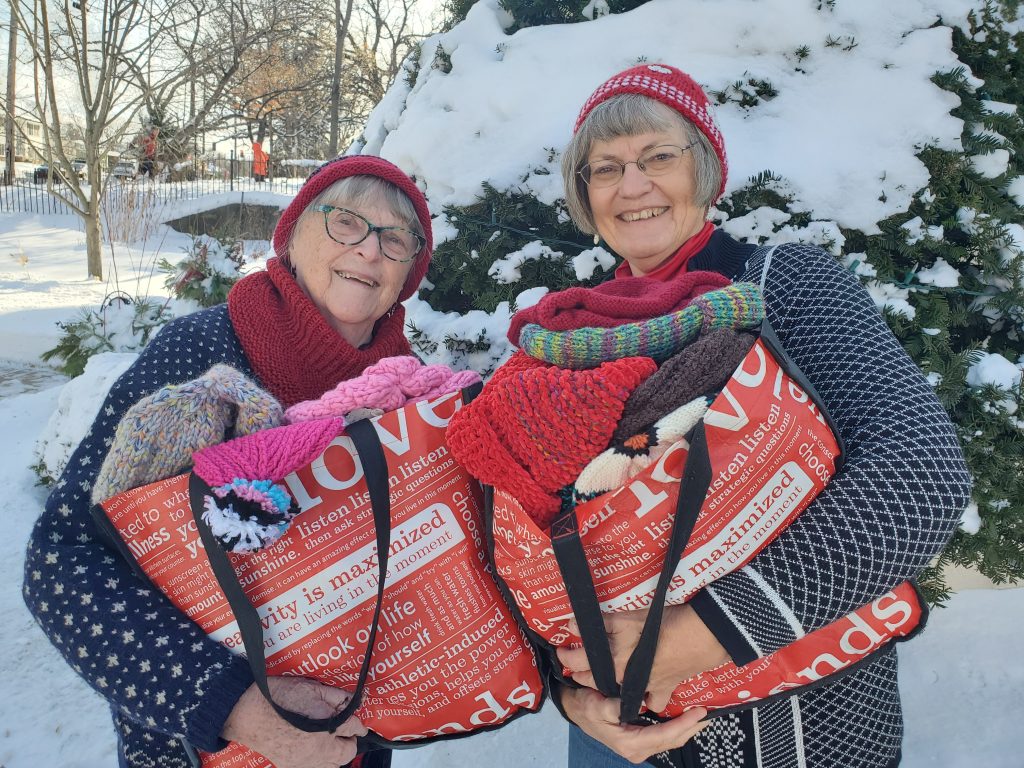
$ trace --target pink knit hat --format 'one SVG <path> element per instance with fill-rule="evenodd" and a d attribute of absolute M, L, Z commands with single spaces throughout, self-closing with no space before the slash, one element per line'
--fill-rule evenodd
<path fill-rule="evenodd" d="M 214 535 L 228 551 L 238 553 L 254 552 L 278 541 L 301 510 L 287 487 L 281 483 L 286 476 L 319 456 L 343 430 L 346 422 L 340 418 L 331 418 L 264 430 L 205 448 L 193 454 L 193 472 L 210 486 L 210 493 L 204 495 L 202 517 Z"/>
<path fill-rule="evenodd" d="M 574 134 L 597 105 L 615 96 L 631 93 L 649 97 L 675 110 L 695 125 L 709 140 L 721 164 L 722 178 L 718 196 L 724 193 L 728 171 L 728 167 L 723 138 L 714 118 L 709 100 L 700 86 L 688 75 L 677 68 L 662 64 L 642 64 L 626 70 L 614 76 L 597 88 L 582 107 L 574 127 Z"/>
<path fill-rule="evenodd" d="M 323 394 L 319 399 L 301 402 L 288 408 L 285 415 L 288 422 L 297 423 L 339 416 L 347 417 L 357 409 L 381 409 L 387 411 L 398 409 L 409 403 L 436 398 L 482 381 L 478 373 L 468 370 L 456 372 L 441 364 L 425 365 L 415 356 L 396 356 L 382 359 L 368 368 L 358 377 L 340 382 L 334 389 Z"/>
<path fill-rule="evenodd" d="M 424 249 L 415 261 L 399 296 L 399 301 L 403 301 L 414 294 L 427 271 L 431 260 L 433 243 L 430 213 L 425 198 L 412 179 L 396 166 L 380 157 L 368 155 L 342 156 L 326 163 L 312 173 L 293 200 L 282 213 L 275 229 L 272 242 L 275 253 L 284 262 L 289 262 L 288 244 L 295 225 L 299 217 L 309 204 L 323 191 L 339 180 L 353 176 L 372 176 L 391 183 L 406 195 L 412 203 L 421 226 L 426 243 Z"/>

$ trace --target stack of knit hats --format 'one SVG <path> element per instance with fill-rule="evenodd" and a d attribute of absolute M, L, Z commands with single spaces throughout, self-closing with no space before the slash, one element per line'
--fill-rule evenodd
<path fill-rule="evenodd" d="M 485 386 L 479 398 L 456 414 L 449 425 L 448 440 L 452 454 L 476 479 L 512 494 L 541 529 L 547 528 L 559 513 L 617 488 L 650 465 L 692 430 L 753 344 L 755 336 L 747 331 L 758 328 L 765 316 L 760 287 L 749 283 L 733 283 L 718 273 L 696 271 L 664 283 L 645 278 L 621 278 L 593 288 L 574 288 L 545 296 L 538 304 L 513 316 L 508 338 L 521 347 Z"/>
<path fill-rule="evenodd" d="M 442 365 L 425 366 L 413 356 L 383 358 L 362 376 L 343 382 L 318 400 L 296 404 L 285 413 L 276 399 L 230 365 L 217 365 L 193 381 L 164 387 L 129 408 L 116 430 L 114 440 L 91 492 L 95 504 L 130 489 L 165 479 L 192 468 L 210 486 L 213 494 L 205 499 L 203 517 L 228 551 L 250 552 L 277 542 L 299 510 L 282 481 L 286 476 L 317 458 L 344 429 L 347 421 L 371 417 L 416 401 L 438 397 L 481 381 L 476 372 L 454 372 Z"/>

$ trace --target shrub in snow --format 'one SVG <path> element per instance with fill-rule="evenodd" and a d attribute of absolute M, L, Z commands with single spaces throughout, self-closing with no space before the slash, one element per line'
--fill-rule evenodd
<path fill-rule="evenodd" d="M 424 359 L 443 360 L 455 370 L 472 369 L 486 378 L 513 353 L 513 348 L 505 335 L 512 313 L 508 302 L 501 302 L 492 313 L 474 309 L 463 313 L 437 311 L 415 295 L 406 304 L 411 319 L 407 321 L 407 333 L 414 351 Z"/>
<path fill-rule="evenodd" d="M 647 0 L 500 0 L 500 6 L 514 21 L 508 32 L 512 32 L 525 27 L 586 21 L 613 13 L 620 13 L 642 5 Z M 447 7 L 452 20 L 456 22 L 464 20 L 475 0 L 449 0 Z"/>
<path fill-rule="evenodd" d="M 576 256 L 593 247 L 568 219 L 563 206 L 545 204 L 524 189 L 514 188 L 501 192 L 484 183 L 481 199 L 469 206 L 449 206 L 444 209 L 446 224 L 454 229 L 454 236 L 436 246 L 428 276 L 430 287 L 421 292 L 431 307 L 447 312 L 465 313 L 475 309 L 491 314 L 503 303 L 512 305 L 517 295 L 529 288 L 545 287 L 555 291 L 577 284 L 594 285 L 608 278 L 613 261 L 595 256 L 576 262 Z"/>
<path fill-rule="evenodd" d="M 72 452 L 84 437 L 95 418 L 109 389 L 120 375 L 137 359 L 137 354 L 104 352 L 90 357 L 84 367 L 84 372 L 63 386 L 59 395 L 57 409 L 50 417 L 35 446 L 36 463 L 32 468 L 42 485 L 50 485 L 61 475 Z"/>
<path fill-rule="evenodd" d="M 173 265 L 168 259 L 161 259 L 157 268 L 166 274 L 165 284 L 175 298 L 193 301 L 199 307 L 210 307 L 226 301 L 228 291 L 241 277 L 241 268 L 245 262 L 244 243 L 237 240 L 220 241 L 210 236 L 202 235 L 193 237 L 191 246 L 187 249 L 185 257 Z"/>
<path fill-rule="evenodd" d="M 63 333 L 57 345 L 40 356 L 45 361 L 59 361 L 56 367 L 68 376 L 75 377 L 84 373 L 89 358 L 101 352 L 138 352 L 174 316 L 167 299 L 153 300 L 145 297 L 132 299 L 122 292 L 107 298 L 98 311 L 85 310 L 77 320 L 57 323 Z"/>
<path fill-rule="evenodd" d="M 943 560 L 977 566 L 996 581 L 1024 577 L 1024 444 L 1020 392 L 967 380 L 981 349 L 1015 362 L 1024 354 L 1024 138 L 1024 23 L 1011 17 L 1019 2 L 812 3 L 778 14 L 783 3 L 613 2 L 594 14 L 603 3 L 524 0 L 449 0 L 454 27 L 427 40 L 368 120 L 360 151 L 384 154 L 415 175 L 436 213 L 436 253 L 426 288 L 408 310 L 421 354 L 486 368 L 508 351 L 503 335 L 493 330 L 525 291 L 607 280 L 612 265 L 566 220 L 559 173 L 560 155 L 580 105 L 602 79 L 639 61 L 666 60 L 692 72 L 716 101 L 732 164 L 729 193 L 711 213 L 718 226 L 748 242 L 805 242 L 819 245 L 840 259 L 864 282 L 893 331 L 926 375 L 957 425 L 971 469 L 980 523 L 958 532 Z M 930 595 L 942 597 L 942 581 L 931 579 Z"/>

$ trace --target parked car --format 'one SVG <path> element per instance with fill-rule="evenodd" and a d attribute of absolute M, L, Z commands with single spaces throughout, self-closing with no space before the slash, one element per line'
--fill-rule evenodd
<path fill-rule="evenodd" d="M 133 179 L 136 175 L 137 171 L 134 161 L 119 161 L 109 170 L 109 176 L 123 180 Z"/>
<path fill-rule="evenodd" d="M 42 184 L 47 182 L 48 178 L 52 176 L 54 183 L 65 183 L 65 180 L 59 169 L 55 169 L 51 170 L 48 165 L 43 164 L 36 167 L 33 172 L 33 180 L 35 183 Z"/>
<path fill-rule="evenodd" d="M 72 168 L 75 172 L 80 180 L 84 180 L 86 176 L 86 160 L 82 159 L 76 159 L 72 161 Z"/>

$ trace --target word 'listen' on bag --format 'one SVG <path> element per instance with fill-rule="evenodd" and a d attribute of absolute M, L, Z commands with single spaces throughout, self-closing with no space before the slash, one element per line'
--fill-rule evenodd
<path fill-rule="evenodd" d="M 449 455 L 443 438 L 448 421 L 466 395 L 457 392 L 352 425 L 311 462 L 283 480 L 301 510 L 279 542 L 249 554 L 224 553 L 201 520 L 205 484 L 195 475 L 183 475 L 121 494 L 101 505 L 131 557 L 158 589 L 211 637 L 238 653 L 245 649 L 255 676 L 290 674 L 309 677 L 356 693 L 350 709 L 371 731 L 369 742 L 393 745 L 456 736 L 498 725 L 539 706 L 544 692 L 535 657 L 486 569 L 479 487 Z M 203 766 L 258 768 L 270 765 L 263 757 L 234 743 L 219 753 L 203 756 Z M 216 576 L 210 562 L 223 561 L 227 572 Z"/>
<path fill-rule="evenodd" d="M 515 603 L 523 626 L 553 656 L 553 646 L 583 643 L 598 687 L 605 695 L 621 699 L 620 720 L 634 722 L 641 711 L 664 606 L 682 604 L 708 584 L 744 566 L 790 525 L 825 487 L 841 465 L 842 447 L 810 384 L 786 354 L 767 321 L 759 337 L 687 439 L 678 440 L 656 462 L 621 487 L 579 505 L 557 518 L 548 530 L 541 530 L 514 496 L 496 489 L 485 510 L 493 539 L 493 556 L 500 584 Z M 907 583 L 848 616 L 744 667 L 728 664 L 680 683 L 660 717 L 674 717 L 696 705 L 723 714 L 816 682 L 857 663 L 893 640 L 908 637 L 923 623 L 926 612 L 914 585 Z M 649 658 L 631 659 L 622 685 L 617 684 L 601 613 L 648 609 L 647 624 L 637 649 Z M 575 617 L 582 637 L 575 636 L 566 628 L 569 617 Z"/>

